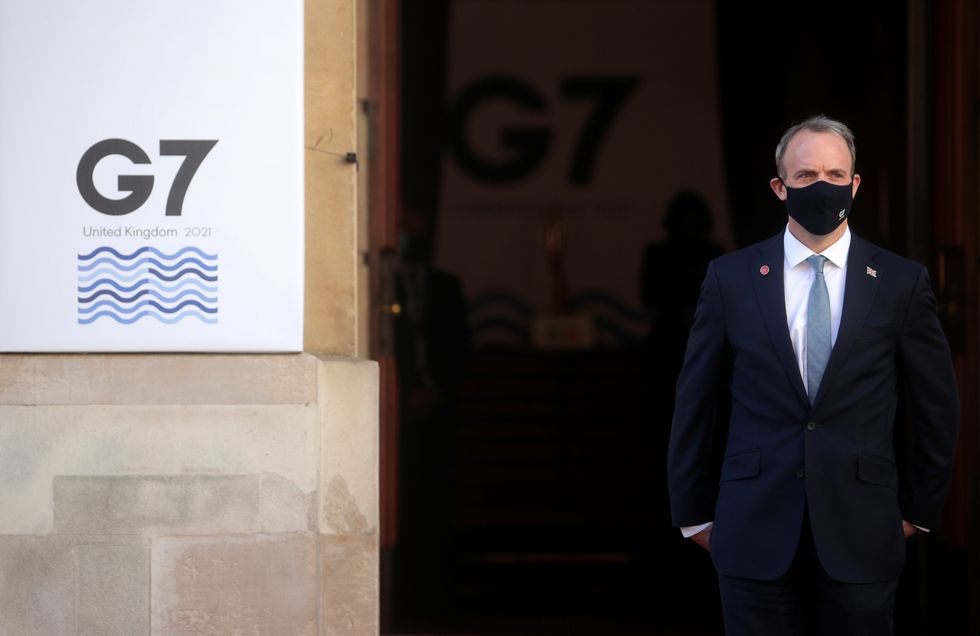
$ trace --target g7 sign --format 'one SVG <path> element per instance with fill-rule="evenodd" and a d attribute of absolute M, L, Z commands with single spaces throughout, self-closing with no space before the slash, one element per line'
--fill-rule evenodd
<path fill-rule="evenodd" d="M 528 112 L 539 113 L 548 111 L 545 100 L 534 88 L 512 77 L 496 76 L 483 79 L 469 86 L 462 91 L 452 107 L 450 118 L 451 150 L 461 168 L 475 178 L 488 182 L 501 183 L 516 181 L 531 174 L 547 156 L 554 132 L 548 127 L 509 127 L 499 131 L 503 144 L 516 152 L 514 158 L 503 161 L 495 161 L 480 155 L 470 144 L 466 136 L 466 128 L 470 118 L 478 108 L 494 100 L 507 100 Z M 581 131 L 576 144 L 568 174 L 570 182 L 581 185 L 591 180 L 601 143 L 627 99 L 639 84 L 637 76 L 582 77 L 565 77 L 560 84 L 560 94 L 567 100 L 593 99 L 595 107 Z"/>
<path fill-rule="evenodd" d="M 124 139 L 107 139 L 96 143 L 81 156 L 76 173 L 76 179 L 79 192 L 87 204 L 100 213 L 112 216 L 126 215 L 140 208 L 148 200 L 153 188 L 155 178 L 151 175 L 118 175 L 118 190 L 130 193 L 121 199 L 113 199 L 106 197 L 97 190 L 94 183 L 94 170 L 101 160 L 112 155 L 123 156 L 135 164 L 151 164 L 150 158 L 139 145 Z M 166 216 L 180 216 L 186 193 L 194 176 L 205 158 L 216 144 L 218 140 L 160 140 L 159 152 L 160 156 L 185 156 L 184 161 L 178 171 L 171 186 L 166 205 Z"/>

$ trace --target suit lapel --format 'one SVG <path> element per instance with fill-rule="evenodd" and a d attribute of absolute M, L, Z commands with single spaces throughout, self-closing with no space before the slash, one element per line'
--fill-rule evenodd
<path fill-rule="evenodd" d="M 817 406 L 832 385 L 867 317 L 872 306 L 879 282 L 878 273 L 872 276 L 868 269 L 873 266 L 876 253 L 871 245 L 852 234 L 851 244 L 849 249 L 841 320 L 837 338 L 833 348 L 813 406 Z"/>
<path fill-rule="evenodd" d="M 809 407 L 809 402 L 799 369 L 790 338 L 786 314 L 784 283 L 784 265 L 783 234 L 781 233 L 760 246 L 756 259 L 750 259 L 750 276 L 767 330 L 778 358 L 802 402 Z"/>

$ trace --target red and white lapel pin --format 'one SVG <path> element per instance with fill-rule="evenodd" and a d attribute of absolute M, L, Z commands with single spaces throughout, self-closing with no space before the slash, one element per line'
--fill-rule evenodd
<path fill-rule="evenodd" d="M 877 271 L 869 266 L 866 269 L 866 274 L 874 278 L 877 278 Z"/>
<path fill-rule="evenodd" d="M 759 270 L 759 273 L 763 276 L 764 276 L 768 275 L 770 271 L 770 267 L 767 265 L 762 265 Z"/>

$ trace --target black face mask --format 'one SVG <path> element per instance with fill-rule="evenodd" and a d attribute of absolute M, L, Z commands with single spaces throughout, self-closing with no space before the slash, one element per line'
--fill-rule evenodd
<path fill-rule="evenodd" d="M 849 215 L 853 201 L 851 183 L 844 185 L 835 185 L 825 181 L 817 181 L 807 186 L 799 188 L 792 188 L 784 184 L 787 194 L 786 205 L 789 215 L 801 225 L 809 233 L 815 235 L 825 235 L 834 231 Z"/>

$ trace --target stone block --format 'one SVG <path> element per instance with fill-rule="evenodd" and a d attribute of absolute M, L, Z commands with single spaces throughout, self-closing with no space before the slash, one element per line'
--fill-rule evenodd
<path fill-rule="evenodd" d="M 259 530 L 264 533 L 302 532 L 315 530 L 315 519 L 311 519 L 312 515 L 311 506 L 313 493 L 304 493 L 292 481 L 271 473 L 263 473 L 260 478 L 259 511 Z"/>
<path fill-rule="evenodd" d="M 218 634 L 283 635 L 314 635 L 317 631 L 317 608 L 316 541 L 313 533 L 298 533 L 285 535 L 258 535 L 246 537 L 153 538 L 151 552 L 151 634 L 158 636 L 190 636 Z"/>
<path fill-rule="evenodd" d="M 317 489 L 318 433 L 318 409 L 316 405 L 266 406 L 90 406 L 0 407 L 0 519 L 0 534 L 48 534 L 53 532 L 52 481 L 56 475 L 234 475 L 266 473 L 281 476 L 307 495 Z M 308 529 L 309 523 L 278 527 L 271 529 L 295 531 Z"/>
<path fill-rule="evenodd" d="M 149 543 L 147 539 L 140 538 L 136 541 L 125 543 L 81 543 L 76 545 L 78 606 L 77 611 L 77 636 L 134 636 L 149 634 Z"/>
<path fill-rule="evenodd" d="M 378 423 L 379 401 L 378 366 L 374 361 L 322 358 L 319 373 L 319 404 L 321 415 L 319 510 L 319 531 L 326 534 L 369 533 L 375 531 L 379 523 L 379 434 Z"/>
<path fill-rule="evenodd" d="M 379 600 L 380 596 L 378 546 L 377 535 L 320 535 L 321 594 L 320 598 L 321 634 L 332 636 L 375 636 L 379 630 Z"/>
<path fill-rule="evenodd" d="M 0 536 L 0 636 L 43 635 L 76 634 L 75 562 L 71 544 L 60 537 Z"/>
<path fill-rule="evenodd" d="M 280 355 L 130 355 L 0 355 L 0 405 L 114 405 L 137 404 L 143 405 L 242 404 L 308 404 L 316 401 L 316 359 L 308 354 Z"/>
<path fill-rule="evenodd" d="M 259 513 L 259 475 L 130 476 L 118 476 L 59 476 L 54 478 L 54 522 L 57 532 L 68 534 L 211 534 L 253 532 L 258 529 Z"/>

